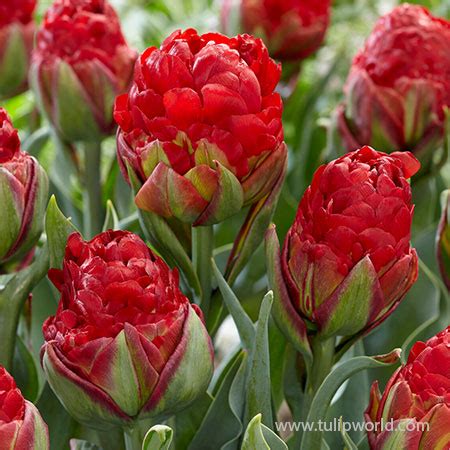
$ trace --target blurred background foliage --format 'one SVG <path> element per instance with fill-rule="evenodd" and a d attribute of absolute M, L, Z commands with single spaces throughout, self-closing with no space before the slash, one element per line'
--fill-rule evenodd
<path fill-rule="evenodd" d="M 280 88 L 285 100 L 284 127 L 290 154 L 288 178 L 274 219 L 281 241 L 293 220 L 301 195 L 310 182 L 315 169 L 323 162 L 334 158 L 343 152 L 333 128 L 333 113 L 343 97 L 342 90 L 352 58 L 365 40 L 378 17 L 400 3 L 393 0 L 334 0 L 332 20 L 325 43 L 319 52 L 304 63 L 299 78 Z M 385 323 L 352 352 L 380 354 L 402 346 L 411 333 L 439 312 L 439 302 L 447 300 L 446 292 L 442 288 L 435 261 L 434 239 L 440 211 L 439 198 L 441 190 L 450 187 L 450 167 L 448 163 L 436 177 L 412 183 L 416 208 L 413 240 L 422 261 L 419 280 L 398 309 Z M 166 36 L 176 29 L 194 27 L 203 32 L 219 29 L 220 2 L 211 0 L 113 0 L 120 17 L 129 43 L 141 51 L 151 45 L 158 46 Z M 52 193 L 56 195 L 63 212 L 72 218 L 76 225 L 81 225 L 82 197 L 77 174 L 75 154 L 59 151 L 51 138 L 49 128 L 36 112 L 33 96 L 28 92 L 3 103 L 21 134 L 24 149 L 38 157 L 50 176 Z M 76 432 L 76 425 L 64 412 L 55 398 L 44 385 L 38 362 L 42 322 L 55 311 L 58 299 L 55 291 L 46 279 L 33 291 L 32 312 L 22 324 L 22 342 L 18 345 L 15 371 L 20 385 L 31 400 L 36 400 L 40 395 L 39 405 L 43 406 L 52 432 L 52 448 L 65 448 L 66 437 Z M 115 140 L 111 138 L 105 142 L 102 166 L 102 176 L 105 188 L 105 198 L 113 201 L 125 228 L 140 232 L 129 189 L 122 179 L 115 160 Z M 348 420 L 360 420 L 367 403 L 370 383 L 375 377 L 384 383 L 393 370 L 382 370 L 358 375 L 341 390 L 330 414 L 340 411 Z M 237 281 L 235 291 L 254 318 L 266 287 L 264 255 L 261 248 Z M 233 240 L 244 215 L 226 221 L 218 227 L 216 246 L 226 250 L 229 243 Z M 450 0 L 422 0 L 409 3 L 419 3 L 429 8 L 437 15 L 450 17 Z M 332 449 L 341 447 L 339 435 L 327 437 Z M 41 17 L 51 1 L 41 0 L 37 16 Z M 437 326 L 435 331 L 449 324 L 443 323 Z M 38 367 L 35 371 L 26 369 L 32 366 Z M 32 356 L 26 352 L 30 347 Z"/>

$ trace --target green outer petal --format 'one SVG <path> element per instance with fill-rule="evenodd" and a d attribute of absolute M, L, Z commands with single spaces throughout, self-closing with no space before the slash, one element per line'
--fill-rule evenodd
<path fill-rule="evenodd" d="M 103 430 L 107 430 L 114 426 L 123 426 L 131 423 L 131 418 L 121 411 L 106 393 L 87 381 L 83 379 L 66 367 L 59 358 L 54 348 L 52 343 L 48 343 L 43 346 L 42 364 L 47 380 L 55 394 L 68 412 L 79 422 L 87 425 L 92 428 Z"/>
<path fill-rule="evenodd" d="M 216 170 L 219 176 L 217 188 L 208 206 L 197 219 L 193 226 L 201 226 L 216 224 L 236 214 L 242 209 L 244 200 L 244 195 L 242 187 L 239 181 L 234 174 L 219 162 L 215 161 Z"/>
<path fill-rule="evenodd" d="M 182 338 L 176 350 L 167 363 L 160 376 L 160 380 L 153 393 L 148 403 L 141 412 L 140 419 L 153 418 L 159 421 L 172 415 L 184 409 L 198 397 L 206 391 L 213 373 L 213 352 L 211 340 L 202 321 L 191 305 L 187 315 Z"/>
<path fill-rule="evenodd" d="M 371 321 L 376 319 L 376 313 L 382 310 L 384 301 L 384 297 L 380 287 L 377 274 L 368 256 L 366 256 L 351 271 L 329 299 L 323 302 L 321 306 L 316 310 L 316 319 L 320 326 L 320 337 L 325 338 L 337 335 L 354 335 L 367 326 Z"/>
<path fill-rule="evenodd" d="M 2 260 L 8 253 L 16 241 L 20 232 L 22 218 L 18 211 L 17 212 L 14 196 L 11 190 L 11 185 L 8 179 L 10 175 L 0 167 L 0 202 L 2 213 L 0 220 L 0 260 Z"/>
<path fill-rule="evenodd" d="M 25 401 L 25 414 L 24 421 L 19 431 L 15 447 L 16 450 L 26 449 L 33 450 L 48 450 L 50 447 L 48 429 L 37 408 L 29 401 Z"/>
<path fill-rule="evenodd" d="M 72 68 L 64 60 L 59 60 L 55 69 L 55 74 L 53 98 L 54 102 L 52 116 L 52 121 L 56 127 L 68 141 L 72 142 L 81 141 L 99 141 L 103 135 L 97 124 L 97 122 L 89 105 L 90 101 L 87 96 L 81 84 Z"/>
<path fill-rule="evenodd" d="M 0 98 L 5 98 L 17 94 L 26 87 L 28 72 L 29 60 L 30 56 L 28 52 L 26 43 L 24 39 L 24 33 L 27 31 L 25 26 L 14 23 L 9 26 L 9 35 L 6 39 L 7 44 L 3 51 L 0 63 Z"/>
<path fill-rule="evenodd" d="M 307 328 L 305 323 L 298 312 L 294 308 L 290 299 L 287 287 L 284 281 L 281 269 L 281 262 L 280 245 L 276 234 L 275 225 L 271 225 L 267 231 L 265 239 L 266 249 L 266 260 L 270 289 L 272 289 L 274 294 L 274 303 L 272 309 L 273 316 L 278 326 L 287 338 L 304 357 L 308 366 L 312 360 L 312 353 L 307 334 Z"/>

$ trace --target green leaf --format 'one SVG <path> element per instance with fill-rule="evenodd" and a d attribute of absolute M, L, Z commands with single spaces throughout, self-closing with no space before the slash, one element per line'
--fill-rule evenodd
<path fill-rule="evenodd" d="M 396 363 L 400 357 L 401 349 L 396 349 L 387 355 L 371 357 L 363 356 L 353 358 L 343 363 L 334 369 L 326 378 L 318 390 L 313 400 L 307 420 L 308 423 L 316 424 L 320 421 L 325 419 L 331 402 L 339 387 L 349 378 L 353 375 L 364 370 L 373 368 L 384 367 Z M 322 441 L 322 432 L 315 430 L 304 433 L 302 438 L 301 449 L 306 450 L 320 448 Z"/>
<path fill-rule="evenodd" d="M 163 425 L 155 425 L 148 431 L 144 439 L 142 446 L 142 450 L 169 450 L 172 442 L 173 436 L 173 431 L 170 427 Z"/>
<path fill-rule="evenodd" d="M 50 257 L 50 266 L 53 268 L 57 268 L 61 269 L 68 237 L 72 233 L 77 231 L 70 219 L 66 218 L 59 208 L 57 204 L 55 196 L 52 196 L 49 202 L 46 215 L 45 226 Z"/>
<path fill-rule="evenodd" d="M 247 354 L 242 350 L 237 357 L 232 360 L 230 365 L 226 367 L 226 370 L 216 388 L 215 396 L 206 414 L 202 423 L 190 444 L 188 450 L 198 450 L 221 449 L 228 443 L 234 441 L 239 437 L 242 431 L 241 419 L 243 408 L 244 398 L 243 393 L 244 387 L 242 373 L 245 370 L 247 362 Z M 210 430 L 214 430 L 213 434 Z"/>
<path fill-rule="evenodd" d="M 273 427 L 273 422 L 271 396 L 270 365 L 268 331 L 268 323 L 273 300 L 273 293 L 270 291 L 264 298 L 261 305 L 258 321 L 256 327 L 256 333 L 252 350 L 249 361 L 249 370 L 247 384 L 245 423 L 249 422 L 257 413 L 262 413 L 262 419 L 265 424 L 271 428 Z"/>
<path fill-rule="evenodd" d="M 33 356 L 25 344 L 20 336 L 17 336 L 13 364 L 12 374 L 24 397 L 28 400 L 32 402 L 36 401 L 39 393 L 39 381 L 37 369 Z"/>
<path fill-rule="evenodd" d="M 347 450 L 358 450 L 358 446 L 354 443 L 347 431 L 344 429 L 342 416 L 339 420 L 340 424 L 341 435 Z"/>
<path fill-rule="evenodd" d="M 70 450 L 102 450 L 102 447 L 98 446 L 98 445 L 88 442 L 84 440 L 75 439 L 71 439 L 70 442 Z"/>
<path fill-rule="evenodd" d="M 115 230 L 120 230 L 120 224 L 118 215 L 113 203 L 111 200 L 107 200 L 106 205 L 106 214 L 105 221 L 103 227 L 103 231 L 106 231 L 110 229 Z"/>
<path fill-rule="evenodd" d="M 261 414 L 257 414 L 250 422 L 246 430 L 242 443 L 241 450 L 287 450 L 288 448 L 285 442 L 278 437 L 274 432 L 261 423 Z"/>
<path fill-rule="evenodd" d="M 243 308 L 236 296 L 223 277 L 213 260 L 213 270 L 225 303 L 236 325 L 244 347 L 249 350 L 254 346 L 255 328 L 253 323 Z"/>

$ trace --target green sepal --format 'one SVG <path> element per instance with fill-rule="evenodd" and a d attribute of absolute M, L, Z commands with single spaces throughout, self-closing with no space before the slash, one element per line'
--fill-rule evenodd
<path fill-rule="evenodd" d="M 271 430 L 261 423 L 261 414 L 258 414 L 250 421 L 245 433 L 242 444 L 241 450 L 288 450 L 286 443 Z"/>
<path fill-rule="evenodd" d="M 218 181 L 216 190 L 207 207 L 193 225 L 198 226 L 212 225 L 221 222 L 230 217 L 236 214 L 242 209 L 244 200 L 244 194 L 241 184 L 234 174 L 219 162 L 214 161 L 218 175 Z"/>
<path fill-rule="evenodd" d="M 338 335 L 345 336 L 357 334 L 372 320 L 376 318 L 371 317 L 371 311 L 375 309 L 375 305 L 379 305 L 383 304 L 383 294 L 380 287 L 377 274 L 370 259 L 367 255 L 354 267 L 330 298 L 319 307 L 316 312 L 318 322 L 323 324 L 319 331 L 320 337 L 324 339 Z"/>
<path fill-rule="evenodd" d="M 52 95 L 54 104 L 50 119 L 57 129 L 68 142 L 89 141 L 99 142 L 102 137 L 102 133 L 98 126 L 92 110 L 89 106 L 90 100 L 77 76 L 70 65 L 61 59 L 57 61 L 55 68 L 55 90 Z"/>
<path fill-rule="evenodd" d="M 14 95 L 20 92 L 26 85 L 28 73 L 29 60 L 30 56 L 28 53 L 23 33 L 25 32 L 24 26 L 18 23 L 9 24 L 9 32 L 6 41 L 6 46 L 3 50 L 0 59 L 0 98 L 6 98 Z M 1 31 L 6 31 L 7 26 Z"/>

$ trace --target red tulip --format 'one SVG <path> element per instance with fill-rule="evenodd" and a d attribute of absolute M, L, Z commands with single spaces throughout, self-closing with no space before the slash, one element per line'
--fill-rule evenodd
<path fill-rule="evenodd" d="M 28 72 L 35 29 L 35 25 L 33 21 L 33 13 L 36 6 L 36 0 L 3 0 L 0 5 L 0 98 L 7 98 L 18 94 L 27 89 Z"/>
<path fill-rule="evenodd" d="M 4 368 L 0 366 L 0 443 L 2 449 L 15 450 L 49 450 L 49 440 L 47 427 L 35 406 L 30 402 L 24 399 L 14 380 L 11 376 Z"/>
<path fill-rule="evenodd" d="M 298 61 L 306 58 L 316 51 L 322 44 L 329 24 L 331 9 L 331 0 L 225 0 L 222 7 L 221 19 L 223 28 L 227 33 L 234 28 L 234 22 L 238 15 L 239 29 L 262 38 L 267 45 L 271 56 L 284 62 Z"/>
<path fill-rule="evenodd" d="M 42 349 L 42 364 L 50 385 L 68 411 L 79 421 L 95 428 L 105 429 L 114 425 L 130 425 L 133 421 L 148 418 L 162 420 L 184 408 L 206 390 L 213 371 L 211 342 L 203 323 L 200 310 L 183 295 L 179 288 L 177 270 L 172 271 L 160 258 L 156 257 L 139 237 L 129 232 L 109 231 L 96 236 L 91 242 L 84 242 L 79 234 L 72 234 L 69 238 L 62 270 L 51 270 L 49 276 L 62 295 L 56 315 L 47 319 L 43 327 L 45 343 Z"/>
<path fill-rule="evenodd" d="M 42 109 L 60 134 L 69 141 L 82 141 L 97 140 L 103 135 L 111 134 L 114 129 L 114 123 L 112 115 L 114 98 L 127 90 L 132 77 L 133 68 L 137 53 L 129 48 L 122 33 L 118 17 L 113 9 L 106 0 L 56 0 L 47 12 L 37 36 L 37 47 L 33 55 L 31 79 Z"/>
<path fill-rule="evenodd" d="M 243 205 L 254 204 L 270 191 L 284 169 L 286 154 L 281 120 L 282 106 L 280 97 L 274 90 L 280 78 L 280 67 L 270 58 L 263 42 L 246 35 L 231 38 L 215 33 L 200 35 L 193 29 L 183 32 L 177 31 L 164 41 L 160 49 L 151 47 L 142 54 L 136 66 L 134 83 L 129 94 L 117 98 L 114 115 L 119 126 L 118 139 L 118 155 L 125 177 L 127 164 L 143 185 L 136 198 L 138 207 L 166 218 L 175 217 L 184 222 L 205 225 L 219 222 L 239 211 Z"/>
<path fill-rule="evenodd" d="M 374 426 L 367 427 L 372 430 L 368 435 L 371 449 L 376 450 L 398 449 L 419 450 L 447 450 L 450 446 L 450 327 L 426 342 L 417 342 L 412 348 L 407 363 L 396 371 L 389 381 L 382 396 L 378 388 L 378 381 L 372 386 L 370 403 L 366 412 L 366 421 Z"/>
<path fill-rule="evenodd" d="M 21 260 L 32 248 L 38 240 L 42 232 L 48 192 L 48 182 L 47 175 L 36 159 L 20 150 L 20 142 L 17 131 L 13 126 L 5 110 L 0 107 L 0 203 L 2 213 L 0 217 L 0 264 L 8 262 Z"/>
<path fill-rule="evenodd" d="M 450 22 L 433 16 L 422 6 L 406 4 L 398 7 L 379 20 L 364 47 L 355 58 L 345 87 L 346 101 L 339 113 L 339 125 L 341 134 L 348 150 L 353 150 L 367 144 L 371 145 L 383 151 L 411 150 L 421 161 L 423 170 L 429 169 L 436 152 L 442 143 L 445 120 L 445 107 L 450 106 L 450 53 L 448 49 L 450 40 Z"/>
<path fill-rule="evenodd" d="M 313 330 L 323 337 L 339 335 L 351 336 L 366 332 L 378 325 L 393 311 L 416 280 L 418 271 L 418 259 L 415 251 L 410 245 L 412 215 L 411 192 L 407 179 L 416 173 L 420 166 L 412 154 L 407 152 L 388 155 L 376 151 L 369 147 L 365 147 L 320 167 L 316 172 L 311 185 L 306 191 L 300 203 L 295 221 L 287 235 L 281 256 L 278 251 L 275 231 L 271 229 L 267 237 L 269 270 L 274 290 L 279 300 L 275 307 L 277 319 L 292 339 L 306 336 L 306 329 Z"/>

